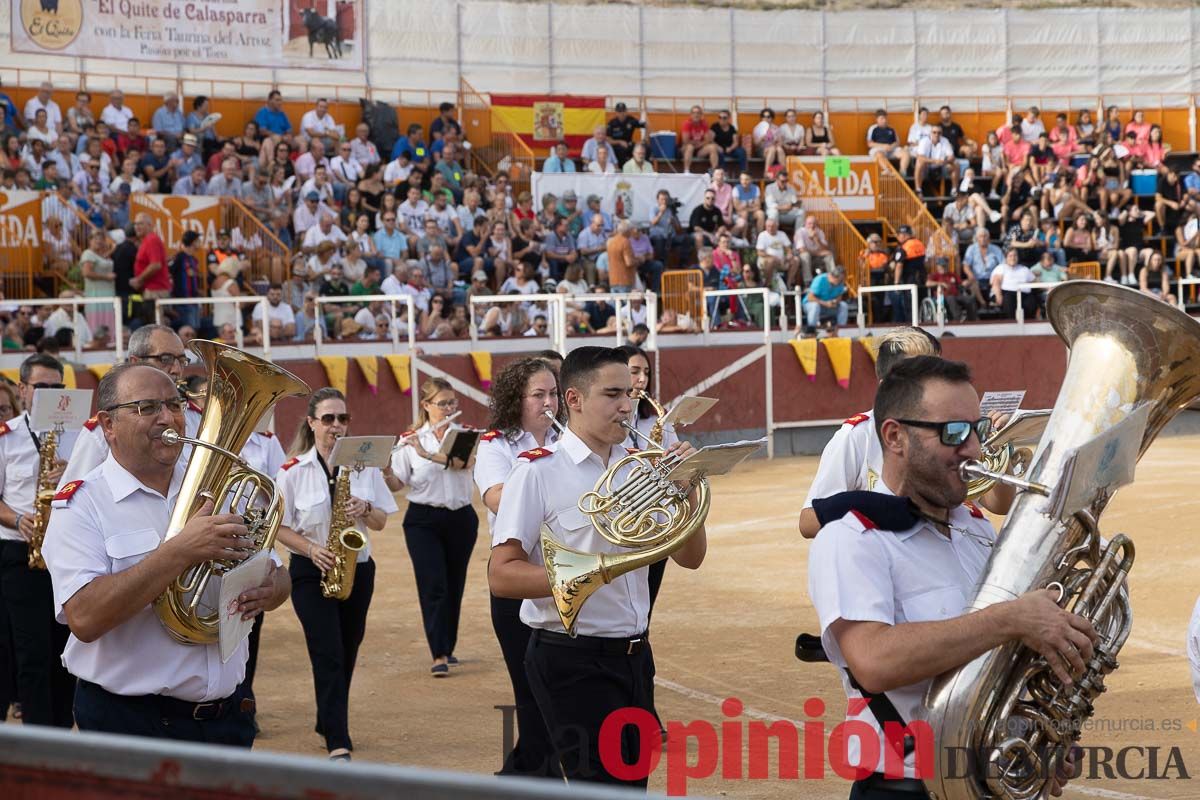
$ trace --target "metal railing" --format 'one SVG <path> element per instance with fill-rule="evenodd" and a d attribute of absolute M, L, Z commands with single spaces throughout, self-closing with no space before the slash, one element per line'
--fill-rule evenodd
<path fill-rule="evenodd" d="M 405 338 L 410 353 L 414 352 L 416 345 L 416 331 L 418 324 L 413 295 L 399 295 L 377 294 L 346 297 L 317 297 L 314 301 L 318 318 L 313 330 L 315 350 L 318 356 L 322 355 L 327 334 L 324 328 L 324 318 L 320 307 L 345 304 L 365 305 L 375 301 L 387 304 L 389 321 L 389 338 L 395 352 L 400 351 L 400 325 L 401 317 L 396 313 L 398 304 L 405 305 Z M 336 340 L 341 337 L 330 337 Z"/>
<path fill-rule="evenodd" d="M 869 271 L 861 267 L 859 256 L 867 247 L 865 239 L 837 204 L 836 200 L 826 193 L 821 181 L 817 180 L 811 170 L 798 158 L 789 158 L 787 164 L 790 180 L 798 195 L 806 215 L 816 216 L 820 228 L 824 231 L 837 264 L 845 270 L 847 288 L 853 291 L 870 283 Z"/>
<path fill-rule="evenodd" d="M 773 435 L 774 423 L 772 331 L 770 317 L 770 290 L 765 287 L 752 288 L 716 290 L 705 290 L 704 295 L 706 309 L 709 298 L 759 296 L 763 309 L 763 326 L 762 333 L 763 339 L 761 351 L 764 362 L 764 396 L 767 437 L 767 458 L 773 458 L 774 448 L 774 439 Z M 706 325 L 704 332 L 706 343 L 709 332 Z"/>
<path fill-rule="evenodd" d="M 233 305 L 237 307 L 238 315 L 235 325 L 236 346 L 240 349 L 246 349 L 240 306 L 248 304 L 257 304 L 261 303 L 265 306 L 267 302 L 265 298 L 257 296 L 236 296 L 234 297 L 166 298 L 155 300 L 155 320 L 157 324 L 165 324 L 164 308 L 173 306 Z M 261 333 L 261 346 L 265 357 L 270 358 L 271 345 L 269 315 L 264 307 L 264 312 L 259 322 Z"/>
<path fill-rule="evenodd" d="M 291 278 L 291 251 L 266 224 L 238 199 L 231 197 L 222 197 L 220 211 L 222 227 L 230 230 L 234 247 L 244 253 L 251 265 L 247 278 L 251 280 L 262 280 L 281 283 Z"/>
<path fill-rule="evenodd" d="M 1055 282 L 1036 282 L 1021 284 L 1018 291 L 1023 294 L 1032 295 L 1034 291 L 1044 290 L 1048 291 L 1062 284 L 1062 280 Z M 1025 320 L 1024 302 L 1018 300 L 1015 310 L 1015 319 L 1017 324 L 1023 329 Z M 1026 289 L 1030 290 L 1028 292 L 1022 291 Z"/>
<path fill-rule="evenodd" d="M 80 319 L 86 324 L 86 309 L 79 308 L 94 305 L 112 305 L 114 313 L 114 321 L 110 340 L 115 351 L 115 360 L 119 361 L 123 358 L 124 346 L 124 327 L 122 319 L 122 298 L 109 296 L 105 297 L 91 297 L 78 296 L 66 298 L 49 298 L 27 299 L 6 302 L 5 305 L 40 307 L 53 306 L 72 306 L 73 350 L 76 362 L 81 361 L 84 348 L 80 336 Z"/>
<path fill-rule="evenodd" d="M 857 303 L 856 322 L 860 335 L 864 335 L 866 328 L 864 314 L 863 295 L 873 293 L 881 293 L 907 291 L 910 295 L 911 325 L 915 327 L 919 326 L 918 288 L 916 284 L 904 284 L 877 286 L 861 286 L 857 292 Z"/>
<path fill-rule="evenodd" d="M 903 225 L 911 226 L 914 236 L 923 244 L 935 238 L 941 245 L 940 251 L 947 253 L 950 261 L 947 271 L 956 272 L 960 262 L 957 244 L 949 238 L 925 205 L 889 160 L 879 157 L 879 179 L 877 207 L 881 216 L 894 233 Z"/>
<path fill-rule="evenodd" d="M 1177 287 L 1177 304 L 1180 309 L 1185 309 L 1184 287 L 1189 285 L 1193 286 L 1200 285 L 1200 277 L 1185 277 L 1176 279 Z"/>
<path fill-rule="evenodd" d="M 627 304 L 634 299 L 639 299 L 645 302 L 648 332 L 645 349 L 651 351 L 657 350 L 657 336 L 658 298 L 654 292 L 644 291 L 622 293 L 611 293 L 564 294 L 564 312 L 566 307 L 575 302 L 584 303 L 602 300 L 609 302 L 613 305 L 615 314 L 615 327 L 616 347 L 623 345 L 628 332 L 624 330 L 625 322 L 622 313 L 622 305 Z M 630 326 L 632 329 L 632 308 L 630 304 Z"/>
<path fill-rule="evenodd" d="M 554 350 L 566 354 L 566 322 L 565 301 L 568 296 L 564 293 L 546 294 L 483 296 L 472 296 L 468 298 L 468 313 L 471 337 L 473 342 L 478 342 L 479 337 L 475 311 L 477 305 L 484 304 L 488 305 L 510 303 L 523 304 L 546 303 L 546 314 L 548 326 L 548 337 Z"/>

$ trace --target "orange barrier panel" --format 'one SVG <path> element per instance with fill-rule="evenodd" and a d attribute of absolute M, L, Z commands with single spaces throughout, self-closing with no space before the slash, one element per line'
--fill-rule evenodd
<path fill-rule="evenodd" d="M 1070 264 L 1067 271 L 1068 275 L 1068 279 L 1077 279 L 1100 280 L 1101 276 L 1101 266 L 1099 262 L 1093 261 L 1091 262 L 1078 262 Z"/>
<path fill-rule="evenodd" d="M 662 310 L 671 310 L 679 314 L 689 315 L 695 324 L 704 318 L 703 287 L 703 277 L 699 270 L 668 270 L 661 275 L 661 288 L 660 301 Z"/>

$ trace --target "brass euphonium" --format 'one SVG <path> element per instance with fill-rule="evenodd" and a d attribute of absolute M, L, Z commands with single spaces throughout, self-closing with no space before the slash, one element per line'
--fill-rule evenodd
<path fill-rule="evenodd" d="M 241 513 L 249 530 L 247 550 L 271 550 L 282 518 L 281 499 L 271 478 L 252 468 L 238 455 L 263 415 L 281 398 L 308 394 L 310 387 L 291 373 L 271 363 L 227 345 L 194 339 L 188 346 L 200 356 L 208 371 L 207 401 L 194 439 L 169 429 L 161 435 L 165 443 L 185 442 L 194 446 L 168 526 L 166 540 L 178 534 L 207 498 L 214 501 L 214 514 Z M 211 580 L 239 563 L 210 561 L 189 567 L 155 602 L 156 613 L 173 638 L 184 644 L 212 644 L 218 640 L 219 610 L 203 602 Z M 255 502 L 261 499 L 265 507 Z"/>
<path fill-rule="evenodd" d="M 577 505 L 604 539 L 617 546 L 632 549 L 627 553 L 586 553 L 557 542 L 543 529 L 541 538 L 542 552 L 553 598 L 565 630 L 573 635 L 576 619 L 584 603 L 600 587 L 627 573 L 654 563 L 673 554 L 704 524 L 710 505 L 710 491 L 707 479 L 702 478 L 682 488 L 666 476 L 681 460 L 676 455 L 665 456 L 660 446 L 653 446 L 648 449 L 631 453 L 611 464 L 597 482 L 593 490 L 584 494 Z M 626 479 L 618 486 L 613 485 L 617 475 L 633 464 Z M 694 485 L 697 495 L 694 502 L 688 497 Z M 633 426 L 623 423 L 626 428 L 640 436 Z"/>
<path fill-rule="evenodd" d="M 1039 654 L 1014 641 L 934 679 L 921 716 L 932 725 L 936 769 L 924 782 L 934 800 L 1041 797 L 1066 757 L 1104 687 L 1104 677 L 1118 667 L 1117 656 L 1131 630 L 1132 614 L 1125 583 L 1135 555 L 1132 542 L 1121 533 L 1102 543 L 1097 522 L 1112 493 L 1104 488 L 1085 509 L 1060 519 L 1050 514 L 1044 492 L 1064 480 L 1068 454 L 1147 406 L 1148 416 L 1138 453 L 1143 454 L 1164 426 L 1200 394 L 1200 323 L 1171 306 L 1134 290 L 1098 282 L 1072 281 L 1050 291 L 1047 317 L 1071 351 L 1066 376 L 1044 433 L 1023 480 L 1002 479 L 1028 491 L 1018 497 L 1004 525 L 967 610 L 978 610 L 1040 588 L 1058 588 L 1063 607 L 1090 620 L 1100 637 L 1094 655 L 1070 688 L 1060 682 Z M 988 477 L 980 466 L 967 463 L 964 476 Z"/>
<path fill-rule="evenodd" d="M 345 601 L 352 592 L 358 554 L 366 545 L 366 536 L 354 526 L 354 522 L 345 511 L 350 498 L 350 467 L 341 466 L 336 480 L 329 531 L 326 546 L 335 556 L 335 564 L 322 577 L 320 584 L 323 597 Z"/>
<path fill-rule="evenodd" d="M 42 554 L 42 547 L 51 511 L 51 504 L 56 492 L 56 481 L 52 476 L 57 455 L 58 430 L 51 430 L 42 436 L 39 451 L 39 466 L 33 517 L 34 530 L 28 545 L 28 566 L 32 569 L 47 570 Z"/>
<path fill-rule="evenodd" d="M 993 432 L 982 445 L 981 461 L 989 472 L 1021 477 L 1028 469 L 1034 448 L 1042 436 L 1050 415 L 1050 410 L 1018 411 L 1011 415 L 1010 419 L 1004 427 Z M 968 499 L 973 500 L 987 493 L 996 484 L 996 479 L 978 474 L 968 481 Z"/>

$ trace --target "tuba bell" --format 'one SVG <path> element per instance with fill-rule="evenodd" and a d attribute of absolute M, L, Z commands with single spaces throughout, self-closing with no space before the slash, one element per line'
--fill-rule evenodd
<path fill-rule="evenodd" d="M 310 387 L 291 373 L 271 363 L 227 345 L 195 339 L 188 346 L 199 355 L 207 368 L 208 382 L 207 400 L 196 437 L 189 438 L 169 429 L 162 434 L 164 443 L 192 443 L 193 450 L 168 527 L 166 540 L 178 534 L 207 498 L 214 501 L 214 513 L 241 513 L 249 530 L 248 550 L 271 550 L 282 518 L 282 502 L 271 478 L 250 467 L 238 454 L 264 414 L 281 398 L 308 394 Z M 210 561 L 190 567 L 155 600 L 155 611 L 173 639 L 186 644 L 212 644 L 218 640 L 219 610 L 204 603 L 204 596 L 214 576 L 219 576 L 239 563 Z M 255 506 L 259 497 L 267 502 L 265 508 Z"/>
<path fill-rule="evenodd" d="M 668 478 L 670 471 L 682 460 L 673 455 L 665 456 L 661 446 L 653 445 L 647 449 L 630 453 L 609 466 L 591 491 L 584 494 L 577 505 L 607 542 L 631 550 L 626 553 L 588 553 L 574 549 L 553 539 L 544 526 L 541 537 L 542 552 L 552 595 L 565 630 L 573 636 L 577 617 L 584 603 L 600 587 L 627 573 L 654 563 L 675 553 L 704 523 L 711 502 L 708 480 L 700 477 L 684 489 Z M 632 464 L 632 469 L 620 486 L 615 485 L 618 474 Z M 694 502 L 688 497 L 694 485 L 697 496 Z M 632 425 L 622 423 L 627 429 L 641 436 Z"/>
<path fill-rule="evenodd" d="M 964 476 L 998 478 L 1028 490 L 1017 499 L 1001 531 L 967 610 L 972 612 L 1040 588 L 1058 588 L 1061 606 L 1088 619 L 1101 637 L 1083 675 L 1069 688 L 1058 680 L 1040 655 L 1018 643 L 1009 643 L 935 679 L 927 693 L 922 716 L 932 726 L 935 770 L 924 782 L 934 800 L 961 800 L 997 797 L 1022 800 L 1042 796 L 1094 710 L 1093 703 L 1104 690 L 1105 676 L 1118 668 L 1117 656 L 1131 630 L 1132 614 L 1125 583 L 1134 558 L 1133 543 L 1122 533 L 1102 542 L 1097 522 L 1112 493 L 1103 489 L 1085 509 L 1058 519 L 1045 510 L 1047 488 L 1063 481 L 1069 453 L 1147 406 L 1148 417 L 1137 455 L 1142 455 L 1168 421 L 1200 395 L 1200 324 L 1172 306 L 1131 289 L 1092 281 L 1073 281 L 1051 290 L 1046 311 L 1055 331 L 1071 350 L 1063 385 L 1024 480 L 1007 478 L 967 462 Z"/>

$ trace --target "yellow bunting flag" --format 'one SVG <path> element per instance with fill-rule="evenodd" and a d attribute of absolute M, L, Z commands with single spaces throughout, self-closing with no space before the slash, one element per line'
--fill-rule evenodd
<path fill-rule="evenodd" d="M 0 373 L 7 379 L 14 384 L 20 384 L 19 373 L 19 368 L 7 368 L 5 369 L 0 369 Z"/>
<path fill-rule="evenodd" d="M 112 369 L 113 365 L 106 363 L 88 365 L 88 371 L 99 381 Z"/>
<path fill-rule="evenodd" d="M 492 381 L 492 360 L 491 353 L 486 351 L 471 351 L 469 354 L 478 380 L 480 385 L 485 391 L 490 390 Z"/>
<path fill-rule="evenodd" d="M 378 360 L 376 356 L 355 356 L 355 360 L 363 373 L 372 394 L 378 394 Z"/>
<path fill-rule="evenodd" d="M 838 384 L 844 389 L 849 389 L 852 359 L 852 339 L 837 337 L 830 337 L 820 340 L 828 355 Z"/>
<path fill-rule="evenodd" d="M 858 339 L 858 341 L 871 358 L 874 363 L 877 358 L 878 350 L 878 341 L 876 337 L 870 336 L 863 336 Z"/>
<path fill-rule="evenodd" d="M 345 394 L 347 390 L 347 377 L 348 361 L 345 356 L 319 356 L 318 360 L 324 368 L 329 385 Z"/>
<path fill-rule="evenodd" d="M 69 364 L 63 362 L 64 376 L 63 381 L 67 389 L 77 389 L 77 384 L 74 368 Z"/>
<path fill-rule="evenodd" d="M 412 391 L 410 371 L 411 356 L 403 354 L 388 354 L 384 356 L 391 369 L 395 379 L 403 394 L 410 395 Z"/>
<path fill-rule="evenodd" d="M 802 368 L 810 381 L 815 381 L 816 377 L 817 345 L 817 339 L 807 338 L 790 340 L 790 343 L 797 357 Z"/>

